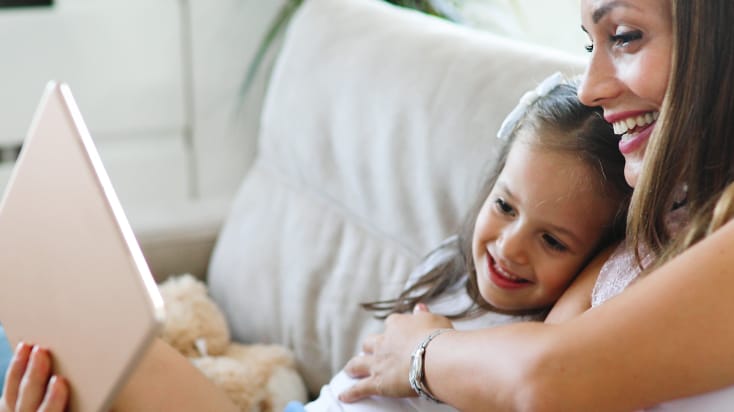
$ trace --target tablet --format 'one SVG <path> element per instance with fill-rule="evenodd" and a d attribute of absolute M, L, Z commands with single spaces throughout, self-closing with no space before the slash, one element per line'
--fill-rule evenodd
<path fill-rule="evenodd" d="M 52 351 L 55 371 L 69 379 L 71 386 L 70 411 L 105 411 L 156 335 L 163 317 L 163 303 L 155 283 L 115 194 L 68 87 L 52 82 L 47 87 L 40 103 L 0 204 L 0 320 L 12 345 L 22 341 L 43 345 Z"/>

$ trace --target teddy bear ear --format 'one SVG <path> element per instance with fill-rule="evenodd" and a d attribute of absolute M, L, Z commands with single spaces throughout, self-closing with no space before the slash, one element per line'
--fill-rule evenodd
<path fill-rule="evenodd" d="M 224 352 L 230 341 L 230 332 L 223 313 L 215 303 L 208 295 L 206 285 L 201 281 L 189 274 L 170 277 L 159 285 L 160 292 L 164 302 L 166 315 L 160 337 L 183 354 L 189 357 L 209 355 L 218 355 Z"/>

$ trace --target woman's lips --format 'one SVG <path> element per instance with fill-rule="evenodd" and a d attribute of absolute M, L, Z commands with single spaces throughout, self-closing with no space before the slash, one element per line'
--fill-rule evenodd
<path fill-rule="evenodd" d="M 636 129 L 631 133 L 623 135 L 619 142 L 619 150 L 624 155 L 630 154 L 641 148 L 648 140 L 655 126 L 656 122 L 650 124 L 641 128 Z"/>
<path fill-rule="evenodd" d="M 487 261 L 489 277 L 490 281 L 501 289 L 519 289 L 531 285 L 530 281 L 523 279 L 513 279 L 507 276 L 502 272 L 507 272 L 507 271 L 499 267 L 492 256 L 488 254 L 488 258 Z"/>

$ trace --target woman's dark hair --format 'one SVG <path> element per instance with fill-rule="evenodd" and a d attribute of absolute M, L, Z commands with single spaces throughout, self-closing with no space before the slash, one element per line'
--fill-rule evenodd
<path fill-rule="evenodd" d="M 441 247 L 456 249 L 452 259 L 447 259 L 424 275 L 400 294 L 397 298 L 362 304 L 367 309 L 377 312 L 377 317 L 383 318 L 390 314 L 409 311 L 418 303 L 431 300 L 468 277 L 466 284 L 467 292 L 473 302 L 471 306 L 446 315 L 451 319 L 475 315 L 487 310 L 502 312 L 488 304 L 479 293 L 472 253 L 472 236 L 477 216 L 505 165 L 509 153 L 521 130 L 532 132 L 523 134 L 522 142 L 546 150 L 572 153 L 582 159 L 595 174 L 598 179 L 597 187 L 613 202 L 619 202 L 618 212 L 599 243 L 597 250 L 624 235 L 627 204 L 631 191 L 624 178 L 624 159 L 617 148 L 618 140 L 611 127 L 603 118 L 600 109 L 585 106 L 579 102 L 577 95 L 577 82 L 565 82 L 554 88 L 550 92 L 531 103 L 500 151 L 492 172 L 481 187 L 477 197 L 459 229 L 457 240 Z M 527 311 L 537 313 L 543 310 Z"/>

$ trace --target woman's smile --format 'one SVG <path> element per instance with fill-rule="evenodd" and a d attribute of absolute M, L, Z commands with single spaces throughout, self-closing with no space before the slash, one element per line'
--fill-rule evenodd
<path fill-rule="evenodd" d="M 648 111 L 646 112 L 639 111 L 635 112 L 628 112 L 605 116 L 605 118 L 613 127 L 614 133 L 620 135 L 619 150 L 624 155 L 630 154 L 645 146 L 654 128 L 659 112 L 657 111 Z"/>

